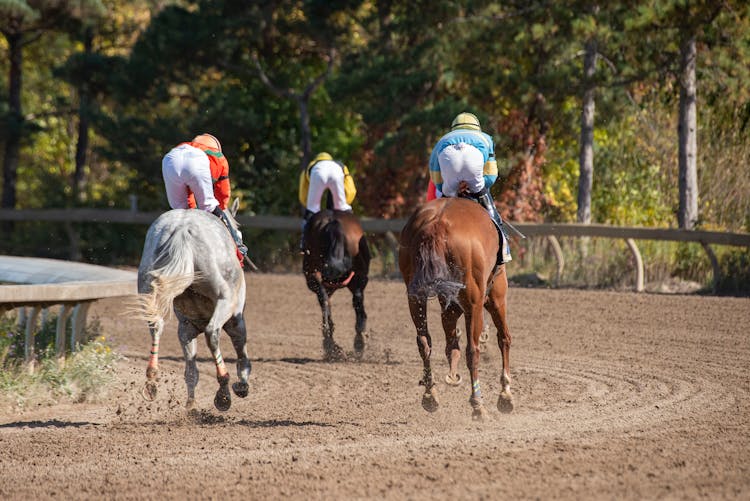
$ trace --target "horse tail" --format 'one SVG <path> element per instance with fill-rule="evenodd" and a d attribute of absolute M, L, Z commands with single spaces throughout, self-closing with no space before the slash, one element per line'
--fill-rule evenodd
<path fill-rule="evenodd" d="M 408 295 L 422 298 L 441 297 L 449 303 L 458 302 L 458 294 L 464 286 L 457 272 L 451 268 L 448 262 L 447 234 L 445 225 L 440 221 L 439 217 L 435 217 L 421 228 L 422 239 L 413 257 L 413 267 L 414 273 L 407 289 Z"/>
<path fill-rule="evenodd" d="M 153 263 L 153 269 L 147 273 L 149 280 L 149 292 L 139 295 L 138 302 L 140 317 L 153 326 L 169 316 L 172 310 L 174 299 L 186 290 L 201 274 L 194 269 L 194 250 L 189 241 L 191 237 L 187 231 L 178 230 L 161 246 Z"/>
<path fill-rule="evenodd" d="M 333 219 L 326 225 L 325 230 L 327 234 L 329 245 L 328 255 L 326 257 L 326 266 L 323 271 L 324 279 L 328 279 L 335 280 L 347 274 L 352 267 L 351 258 L 346 252 L 346 237 L 343 226 L 339 220 Z"/>

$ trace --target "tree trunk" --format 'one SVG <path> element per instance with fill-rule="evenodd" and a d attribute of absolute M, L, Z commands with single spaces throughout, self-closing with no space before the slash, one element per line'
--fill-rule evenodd
<path fill-rule="evenodd" d="M 300 171 L 304 171 L 312 158 L 310 119 L 308 109 L 308 102 L 304 95 L 298 98 L 298 104 L 300 112 L 300 145 L 302 156 Z"/>
<path fill-rule="evenodd" d="M 697 182 L 696 97 L 696 36 L 691 33 L 686 33 L 681 44 L 679 119 L 678 127 L 679 157 L 679 199 L 678 224 L 681 229 L 693 229 L 698 219 L 698 186 Z"/>
<path fill-rule="evenodd" d="M 22 34 L 11 34 L 6 36 L 10 63 L 9 68 L 9 80 L 7 132 L 3 162 L 3 186 L 1 207 L 9 209 L 16 208 L 16 186 L 23 121 L 21 102 L 22 76 Z"/>
<path fill-rule="evenodd" d="M 585 45 L 585 50 L 583 74 L 583 90 L 580 142 L 579 171 L 577 222 L 587 224 L 591 223 L 591 196 L 594 166 L 593 157 L 594 134 L 595 98 L 596 85 L 593 81 L 597 60 L 597 45 L 595 39 L 589 39 Z"/>
<path fill-rule="evenodd" d="M 86 70 L 87 74 L 84 78 L 84 82 L 79 88 L 78 136 L 77 140 L 75 158 L 75 169 L 72 184 L 73 196 L 74 202 L 78 204 L 84 200 L 85 182 L 84 177 L 89 145 L 90 108 L 91 98 L 87 80 L 90 76 L 87 68 Z M 91 27 L 88 27 L 84 35 L 84 52 L 87 57 L 91 54 L 93 42 L 93 31 Z"/>

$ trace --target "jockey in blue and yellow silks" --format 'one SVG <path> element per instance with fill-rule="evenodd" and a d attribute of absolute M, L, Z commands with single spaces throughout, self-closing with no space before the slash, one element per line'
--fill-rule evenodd
<path fill-rule="evenodd" d="M 356 196 L 356 188 L 347 166 L 334 160 L 332 156 L 326 152 L 321 152 L 310 162 L 305 170 L 300 174 L 299 187 L 299 201 L 305 208 L 302 226 L 302 236 L 300 244 L 300 250 L 304 250 L 304 232 L 308 219 L 321 210 L 321 200 L 326 188 L 331 193 L 335 210 L 352 212 L 351 204 Z"/>
<path fill-rule="evenodd" d="M 498 254 L 498 265 L 511 260 L 507 237 L 504 232 L 502 220 L 495 206 L 490 193 L 490 188 L 497 178 L 498 172 L 492 137 L 482 131 L 478 118 L 472 113 L 464 112 L 458 114 L 453 120 L 450 131 L 439 139 L 432 151 L 429 162 L 430 181 L 436 188 L 434 197 L 448 196 L 453 197 L 457 196 L 460 183 L 467 182 L 470 196 L 485 208 L 496 226 L 500 237 L 500 248 Z M 432 194 L 428 192 L 428 200 L 434 198 Z"/>

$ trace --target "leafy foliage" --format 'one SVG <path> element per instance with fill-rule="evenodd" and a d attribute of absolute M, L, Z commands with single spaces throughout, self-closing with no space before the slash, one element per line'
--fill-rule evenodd
<path fill-rule="evenodd" d="M 58 19 L 36 7 L 60 3 L 1 0 L 0 23 L 6 35 L 10 17 L 23 18 L 24 29 L 33 29 L 39 19 L 53 20 L 24 50 L 21 122 L 13 121 L 9 86 L 0 86 L 0 144 L 20 133 L 16 207 L 129 207 L 133 194 L 142 210 L 164 210 L 167 206 L 160 172 L 161 158 L 168 149 L 204 130 L 219 136 L 229 159 L 233 193 L 242 197 L 242 213 L 297 215 L 296 176 L 303 157 L 299 103 L 279 96 L 260 80 L 256 60 L 277 88 L 302 92 L 333 61 L 332 75 L 307 100 L 313 151 L 328 151 L 352 169 L 359 190 L 355 210 L 372 217 L 403 217 L 425 198 L 428 153 L 457 112 L 472 110 L 495 140 L 501 177 L 492 190 L 505 218 L 528 221 L 574 221 L 576 209 L 584 43 L 595 40 L 600 57 L 592 82 L 597 86 L 592 217 L 598 223 L 673 227 L 678 206 L 677 133 L 679 39 L 685 30 L 698 34 L 698 104 L 700 212 L 702 228 L 750 231 L 748 154 L 750 113 L 750 6 L 745 2 L 633 1 L 598 5 L 578 0 L 506 2 L 447 0 L 430 1 L 286 0 L 271 2 L 228 0 L 104 0 L 77 4 L 104 7 L 97 12 L 69 11 Z M 136 260 L 144 229 L 125 225 L 115 228 L 19 224 L 0 244 L 3 251 L 62 257 L 67 254 L 101 263 Z M 82 195 L 76 197 L 75 168 L 77 128 L 83 115 L 90 119 L 90 141 Z M 261 231 L 268 254 L 284 244 Z M 0 54 L 10 56 L 8 37 L 0 37 Z M 8 74 L 10 57 L 0 57 L 0 72 Z M 83 35 L 92 29 L 92 46 L 86 50 Z M 688 274 L 690 256 L 680 254 Z"/>

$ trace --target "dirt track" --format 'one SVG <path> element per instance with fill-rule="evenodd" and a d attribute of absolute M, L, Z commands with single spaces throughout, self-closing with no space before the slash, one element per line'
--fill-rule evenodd
<path fill-rule="evenodd" d="M 125 355 L 117 387 L 103 404 L 61 406 L 0 417 L 0 499 L 97 498 L 376 498 L 499 499 L 504 497 L 582 499 L 709 498 L 750 498 L 750 299 L 510 288 L 509 317 L 512 335 L 511 370 L 516 407 L 512 414 L 500 414 L 494 406 L 498 394 L 499 352 L 494 340 L 482 356 L 480 374 L 490 420 L 482 424 L 472 423 L 468 383 L 455 388 L 439 383 L 441 409 L 430 415 L 420 405 L 421 364 L 401 282 L 372 280 L 366 292 L 369 343 L 363 362 L 321 363 L 320 309 L 301 276 L 249 274 L 247 312 L 252 369 L 250 397 L 234 400 L 231 410 L 221 414 L 212 407 L 216 383 L 205 343 L 199 347 L 201 378 L 197 391 L 198 412 L 189 415 L 182 407 L 185 395 L 181 354 L 172 322 L 162 343 L 162 377 L 158 401 L 148 404 L 140 397 L 150 340 L 144 325 L 119 315 L 121 302 L 107 299 L 91 308 L 115 348 Z M 348 351 L 352 350 L 354 316 L 347 290 L 332 298 L 337 341 Z M 435 349 L 433 368 L 440 382 L 446 371 L 443 336 L 433 301 L 429 314 Z M 226 358 L 233 362 L 230 340 L 221 340 Z"/>

